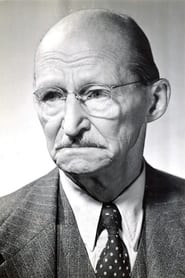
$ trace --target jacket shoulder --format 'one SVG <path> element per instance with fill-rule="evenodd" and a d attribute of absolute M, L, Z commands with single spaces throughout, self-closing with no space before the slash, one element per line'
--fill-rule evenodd
<path fill-rule="evenodd" d="M 0 198 L 0 226 L 4 221 L 11 213 L 17 207 L 25 200 L 32 190 L 36 187 L 38 187 L 39 190 L 39 185 L 43 184 L 48 183 L 52 180 L 52 181 L 58 179 L 58 169 L 56 168 L 54 169 L 45 175 L 24 186 L 16 191 L 4 196 Z"/>
<path fill-rule="evenodd" d="M 159 200 L 163 199 L 165 201 L 172 202 L 176 200 L 179 202 L 181 200 L 184 204 L 185 202 L 185 179 L 176 176 L 165 172 L 160 170 L 155 169 L 147 164 L 146 169 L 146 185 L 148 188 L 149 196 L 150 194 L 154 200 L 155 196 Z"/>

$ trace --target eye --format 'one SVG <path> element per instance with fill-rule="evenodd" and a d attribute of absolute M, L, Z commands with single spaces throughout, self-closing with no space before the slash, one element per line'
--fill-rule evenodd
<path fill-rule="evenodd" d="M 43 102 L 52 102 L 56 101 L 60 99 L 61 100 L 65 100 L 66 97 L 64 91 L 62 89 L 58 88 L 45 88 L 38 90 L 35 94 L 38 99 Z"/>
<path fill-rule="evenodd" d="M 103 89 L 92 89 L 94 90 L 89 90 L 87 94 L 87 100 L 94 99 L 98 99 L 109 95 L 109 92 L 107 90 Z"/>
<path fill-rule="evenodd" d="M 56 99 L 60 99 L 61 98 L 61 94 L 55 91 L 50 91 L 48 92 L 43 96 L 42 101 L 46 102 L 47 101 L 55 101 Z"/>

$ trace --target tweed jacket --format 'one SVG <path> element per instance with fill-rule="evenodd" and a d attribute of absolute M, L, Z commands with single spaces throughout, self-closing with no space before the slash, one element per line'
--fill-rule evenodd
<path fill-rule="evenodd" d="M 54 169 L 52 172 L 15 192 L 0 199 L 0 278 L 92 278 L 96 278 L 89 260 L 86 249 L 80 236 L 76 222 L 72 211 L 64 192 L 59 192 L 59 179 L 58 170 Z M 178 278 L 185 277 L 185 181 L 181 179 L 154 169 L 146 164 L 146 186 L 144 200 L 144 217 L 143 224 L 136 261 L 132 273 L 132 278 Z"/>

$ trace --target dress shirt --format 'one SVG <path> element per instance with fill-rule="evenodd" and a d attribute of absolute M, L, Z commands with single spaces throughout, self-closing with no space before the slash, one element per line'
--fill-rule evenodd
<path fill-rule="evenodd" d="M 80 234 L 87 250 L 88 255 L 93 268 L 95 269 L 98 260 L 100 255 L 106 244 L 107 240 L 107 231 L 103 230 L 96 243 L 96 236 L 98 224 L 102 207 L 102 203 L 94 199 L 72 181 L 64 172 L 60 170 L 60 179 L 65 193 L 73 211 L 77 224 Z M 135 262 L 137 253 L 138 243 L 140 236 L 143 218 L 143 200 L 145 184 L 145 167 L 143 167 L 143 170 L 139 177 L 131 184 L 127 190 L 122 193 L 113 203 L 117 206 L 120 212 L 122 219 L 122 230 L 120 235 L 126 246 L 128 251 L 130 260 L 131 268 L 132 269 Z"/>

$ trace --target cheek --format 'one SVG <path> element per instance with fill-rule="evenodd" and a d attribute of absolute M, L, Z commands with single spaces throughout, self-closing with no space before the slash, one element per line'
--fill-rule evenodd
<path fill-rule="evenodd" d="M 141 129 L 144 123 L 145 125 L 146 107 L 145 103 L 139 98 L 135 98 L 134 100 L 126 101 L 121 105 L 119 107 L 119 112 L 116 118 L 111 121 L 105 122 L 107 121 L 101 123 L 101 127 L 100 129 L 109 146 L 109 149 L 114 153 L 118 154 L 129 150 L 136 142 L 139 136 Z"/>
<path fill-rule="evenodd" d="M 38 116 L 42 126 L 46 139 L 49 151 L 52 152 L 55 142 L 55 140 L 59 130 L 61 129 L 61 125 L 63 117 L 60 113 L 55 115 L 50 116 L 46 116 L 41 110 L 37 110 Z"/>
<path fill-rule="evenodd" d="M 126 105 L 122 110 L 120 123 L 120 140 L 125 142 L 125 140 L 130 147 L 131 147 L 135 144 L 139 136 L 141 130 L 143 126 L 146 122 L 146 104 L 142 99 L 142 102 L 140 98 L 136 98 L 131 102 Z"/>

